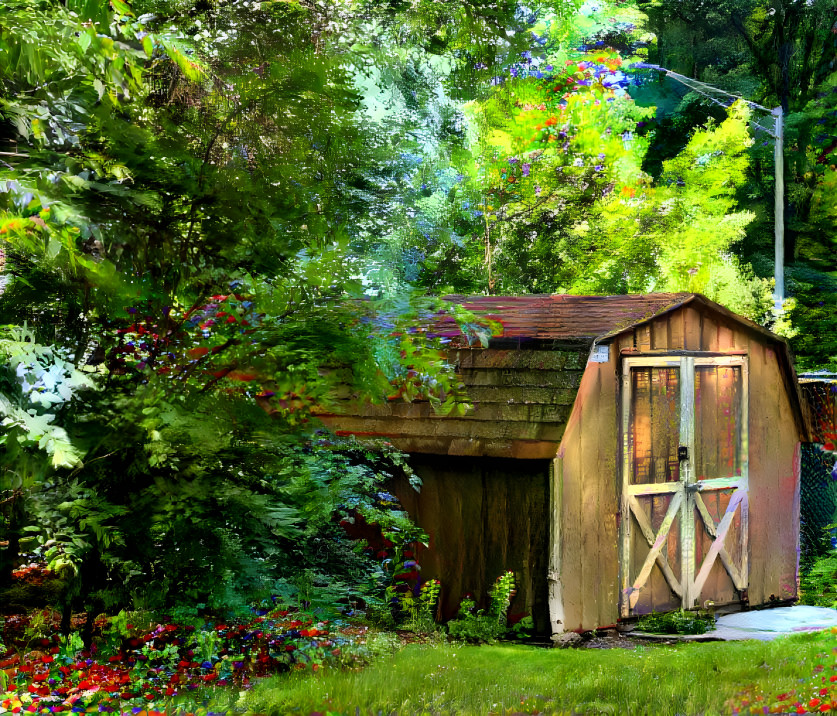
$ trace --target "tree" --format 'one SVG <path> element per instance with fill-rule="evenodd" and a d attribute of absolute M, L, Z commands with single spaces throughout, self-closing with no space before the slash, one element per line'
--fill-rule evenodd
<path fill-rule="evenodd" d="M 221 604 L 309 569 L 329 569 L 346 577 L 375 573 L 374 564 L 352 556 L 357 545 L 337 539 L 333 523 L 356 513 L 413 536 L 402 514 L 378 495 L 383 480 L 400 466 L 400 458 L 372 458 L 358 450 L 337 458 L 331 447 L 312 442 L 311 413 L 347 387 L 380 400 L 393 390 L 429 398 L 442 409 L 453 409 L 463 398 L 432 341 L 407 329 L 416 310 L 436 310 L 405 298 L 392 309 L 361 300 L 363 271 L 358 259 L 347 253 L 350 223 L 370 206 L 354 188 L 381 153 L 360 122 L 355 85 L 342 54 L 313 39 L 306 9 L 297 4 L 219 4 L 207 39 L 198 6 L 184 16 L 195 44 L 176 38 L 179 27 L 139 11 L 171 8 L 168 4 L 73 4 L 6 4 L 0 37 L 10 62 L 2 65 L 4 131 L 25 150 L 4 167 L 0 231 L 5 239 L 8 282 L 0 299 L 0 321 L 28 324 L 25 339 L 13 328 L 5 351 L 13 360 L 1 378 L 15 400 L 3 402 L 4 442 L 16 446 L 3 463 L 7 577 L 26 529 L 42 555 L 69 574 L 66 601 L 81 594 L 92 610 L 136 601 L 153 584 L 161 603 L 184 597 Z M 65 372 L 49 413 L 25 411 L 49 392 L 35 381 Z M 299 550 L 298 538 L 328 544 L 333 560 Z M 16 478 L 25 464 L 31 466 L 25 484 Z"/>

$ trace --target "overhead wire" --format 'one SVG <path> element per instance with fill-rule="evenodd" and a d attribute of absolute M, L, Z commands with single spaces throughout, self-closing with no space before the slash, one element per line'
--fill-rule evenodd
<path fill-rule="evenodd" d="M 732 102 L 725 103 L 709 94 L 701 88 L 714 92 L 725 95 L 735 101 L 741 101 L 754 108 L 773 114 L 771 110 L 759 104 L 746 99 L 740 96 L 706 84 L 694 79 L 656 65 L 646 65 L 641 63 L 637 63 L 638 67 L 654 69 L 658 70 L 672 77 L 685 86 L 721 107 L 728 108 Z M 771 137 L 776 138 L 775 133 L 752 119 L 750 125 L 755 129 L 765 132 Z"/>

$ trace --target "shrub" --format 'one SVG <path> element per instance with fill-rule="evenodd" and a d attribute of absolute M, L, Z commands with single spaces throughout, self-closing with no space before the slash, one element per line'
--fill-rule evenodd
<path fill-rule="evenodd" d="M 800 602 L 803 604 L 833 608 L 837 607 L 837 550 L 833 549 L 823 555 L 815 558 L 811 564 L 810 568 L 803 573 L 800 580 Z"/>
<path fill-rule="evenodd" d="M 509 631 L 506 617 L 515 589 L 513 572 L 507 572 L 498 578 L 489 593 L 490 606 L 487 615 L 483 609 L 475 610 L 476 604 L 471 598 L 466 597 L 461 601 L 459 609 L 459 618 L 450 621 L 447 626 L 449 634 L 452 638 L 473 642 L 479 642 L 492 643 Z"/>
<path fill-rule="evenodd" d="M 665 634 L 702 634 L 714 628 L 715 621 L 713 616 L 694 612 L 689 612 L 682 609 L 678 611 L 663 613 L 655 613 L 642 616 L 636 623 L 637 630 L 650 633 Z"/>

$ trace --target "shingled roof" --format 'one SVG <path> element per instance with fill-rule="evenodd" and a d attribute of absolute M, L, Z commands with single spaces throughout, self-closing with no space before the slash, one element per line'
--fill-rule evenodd
<path fill-rule="evenodd" d="M 502 327 L 501 338 L 506 339 L 561 340 L 593 339 L 628 327 L 680 306 L 697 295 L 689 293 L 648 294 L 605 296 L 543 295 L 503 296 L 471 296 L 449 295 L 444 300 L 457 304 L 481 317 L 497 321 Z M 452 317 L 445 317 L 433 325 L 433 331 L 445 337 L 453 338 L 460 335 L 460 331 Z"/>
<path fill-rule="evenodd" d="M 692 293 L 655 293 L 608 296 L 576 296 L 572 295 L 476 296 L 448 295 L 444 300 L 457 304 L 478 316 L 499 323 L 502 329 L 491 338 L 492 345 L 522 344 L 527 342 L 582 345 L 605 341 L 628 329 L 689 304 L 704 307 L 769 340 L 783 344 L 783 349 L 787 351 L 786 342 L 774 333 L 750 320 L 723 307 L 700 294 Z M 463 339 L 461 331 L 452 316 L 440 316 L 430 330 L 456 344 Z"/>
<path fill-rule="evenodd" d="M 502 327 L 490 338 L 487 351 L 480 343 L 467 340 L 452 317 L 438 314 L 429 320 L 428 331 L 449 339 L 448 360 L 456 367 L 475 408 L 463 416 L 437 416 L 428 403 L 392 401 L 374 406 L 351 398 L 338 405 L 334 413 L 320 413 L 321 419 L 338 433 L 389 439 L 406 452 L 526 458 L 553 457 L 563 434 L 594 342 L 607 343 L 618 335 L 684 307 L 694 307 L 755 334 L 775 345 L 786 388 L 795 397 L 791 400 L 800 423 L 807 431 L 807 417 L 803 411 L 787 342 L 766 329 L 695 293 L 663 293 L 659 294 L 604 296 L 535 295 L 519 296 L 446 296 L 445 300 L 469 310 L 478 317 L 494 320 Z"/>

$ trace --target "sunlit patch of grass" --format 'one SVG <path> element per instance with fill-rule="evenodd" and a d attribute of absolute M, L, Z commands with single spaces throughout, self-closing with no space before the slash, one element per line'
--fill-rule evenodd
<path fill-rule="evenodd" d="M 549 650 L 517 645 L 478 646 L 436 645 L 411 645 L 359 672 L 330 671 L 314 676 L 277 677 L 261 683 L 247 697 L 248 707 L 257 713 L 276 714 L 323 712 L 351 715 L 358 713 L 437 714 L 590 713 L 686 715 L 730 713 L 728 704 L 745 689 L 776 693 L 797 686 L 800 679 L 809 678 L 817 655 L 834 647 L 835 637 L 827 632 L 784 637 L 770 642 L 753 641 L 697 643 L 641 647 L 634 650 L 608 649 Z"/>

